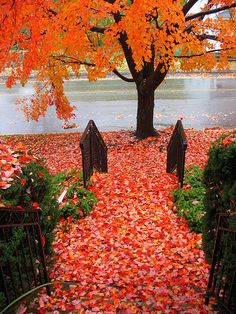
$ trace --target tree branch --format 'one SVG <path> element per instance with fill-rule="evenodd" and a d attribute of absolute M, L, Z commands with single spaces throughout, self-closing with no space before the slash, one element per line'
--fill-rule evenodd
<path fill-rule="evenodd" d="M 183 59 L 188 59 L 194 57 L 199 57 L 209 53 L 219 52 L 222 51 L 226 51 L 234 49 L 232 48 L 228 48 L 224 49 L 215 49 L 207 51 L 202 53 L 190 55 L 182 55 L 176 56 L 176 58 Z"/>
<path fill-rule="evenodd" d="M 199 12 L 195 14 L 189 16 L 185 18 L 185 22 L 186 21 L 192 20 L 198 17 L 205 17 L 206 15 L 210 15 L 216 13 L 228 10 L 232 8 L 236 7 L 236 2 L 231 5 L 229 5 L 218 8 L 206 11 Z"/>
<path fill-rule="evenodd" d="M 188 12 L 199 0 L 190 0 L 183 6 L 183 10 L 182 10 L 185 16 Z"/>
<path fill-rule="evenodd" d="M 104 34 L 107 29 L 107 28 L 100 27 L 96 26 L 94 26 L 90 28 L 90 31 L 102 34 Z"/>
<path fill-rule="evenodd" d="M 53 13 L 51 14 L 55 16 L 59 14 L 54 10 L 51 8 L 47 10 L 48 12 Z"/>
<path fill-rule="evenodd" d="M 12 10 L 15 4 L 15 0 L 13 0 L 13 1 L 10 8 L 9 7 L 9 11 Z M 2 24 L 3 24 L 8 16 L 7 14 L 6 14 L 1 23 Z M 7 2 L 3 3 L 3 5 L 1 6 L 3 6 L 8 3 L 5 3 Z"/>
<path fill-rule="evenodd" d="M 132 49 L 128 46 L 127 41 L 127 34 L 125 33 L 121 33 L 120 36 L 119 41 L 124 53 L 125 57 L 127 63 L 131 74 L 135 81 L 137 81 L 138 77 L 138 73 L 135 68 L 135 64 L 133 59 L 132 56 Z"/>
<path fill-rule="evenodd" d="M 109 4 L 114 4 L 116 0 L 104 0 L 104 2 L 111 3 Z"/>
<path fill-rule="evenodd" d="M 104 34 L 104 33 L 107 29 L 102 27 L 94 26 L 93 27 L 89 29 L 93 32 Z M 59 14 L 54 10 L 50 8 L 49 10 L 48 8 L 48 12 L 49 12 L 53 15 L 55 16 Z M 113 2 L 107 1 L 105 2 L 108 2 L 113 3 L 114 1 Z"/>
<path fill-rule="evenodd" d="M 205 39 L 210 40 L 219 41 L 219 40 L 218 36 L 214 35 L 205 34 L 199 35 L 196 34 L 196 36 L 200 41 L 207 40 Z"/>
<path fill-rule="evenodd" d="M 160 62 L 156 68 L 153 74 L 153 84 L 154 90 L 160 85 L 166 76 L 169 70 L 169 67 L 165 66 L 163 62 Z"/>
<path fill-rule="evenodd" d="M 54 56 L 52 55 L 51 57 L 54 59 L 59 61 L 65 64 L 77 64 L 89 66 L 94 67 L 95 65 L 94 63 L 90 63 L 85 61 L 77 60 L 79 59 L 69 56 L 62 55 Z M 70 60 L 65 60 L 65 59 L 69 59 Z"/>
<path fill-rule="evenodd" d="M 123 80 L 123 81 L 130 82 L 134 82 L 134 79 L 132 78 L 128 78 L 123 75 L 118 71 L 115 69 L 114 68 L 113 73 Z"/>

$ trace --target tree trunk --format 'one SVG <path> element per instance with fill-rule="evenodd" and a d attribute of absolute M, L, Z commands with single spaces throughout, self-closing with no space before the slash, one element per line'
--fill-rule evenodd
<path fill-rule="evenodd" d="M 142 139 L 146 138 L 150 136 L 154 136 L 157 134 L 153 126 L 154 104 L 154 95 L 155 91 L 152 85 L 153 84 L 148 84 L 147 85 L 146 80 L 143 80 L 141 84 L 137 86 L 138 98 L 137 120 L 136 136 L 141 139 Z"/>

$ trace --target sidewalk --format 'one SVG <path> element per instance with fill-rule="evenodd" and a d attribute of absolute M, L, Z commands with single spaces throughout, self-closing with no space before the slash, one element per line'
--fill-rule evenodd
<path fill-rule="evenodd" d="M 213 313 L 210 306 L 205 306 L 204 299 L 209 272 L 209 267 L 205 262 L 204 255 L 201 249 L 201 236 L 190 232 L 187 223 L 173 212 L 173 201 L 170 190 L 177 188 L 177 177 L 165 173 L 166 148 L 172 129 L 165 129 L 160 133 L 160 137 L 137 141 L 129 131 L 103 133 L 104 140 L 109 147 L 109 174 L 95 174 L 92 179 L 93 184 L 91 188 L 96 194 L 98 203 L 92 212 L 85 218 L 68 225 L 61 224 L 58 228 L 54 245 L 56 261 L 50 275 L 52 281 L 77 281 L 66 288 L 58 284 L 49 296 L 42 292 L 32 305 L 36 311 L 44 313 L 55 313 L 59 310 L 81 313 L 137 313 L 202 314 Z M 77 164 L 80 159 L 78 152 L 78 134 L 60 134 L 42 138 L 35 136 L 23 137 L 33 150 L 45 158 L 49 166 L 54 170 Z M 193 164 L 202 166 L 206 163 L 210 141 L 219 136 L 224 130 L 211 130 L 199 131 L 186 129 L 189 146 L 186 166 Z M 54 153 L 50 154 L 49 147 Z"/>

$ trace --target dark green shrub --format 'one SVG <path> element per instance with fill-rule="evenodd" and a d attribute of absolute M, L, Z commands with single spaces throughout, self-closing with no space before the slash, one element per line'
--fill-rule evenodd
<path fill-rule="evenodd" d="M 6 242 L 2 240 L 4 234 L 4 238 L 7 232 L 6 229 L 4 233 L 1 232 L 0 251 L 0 263 L 2 269 L 6 269 L 7 265 L 11 264 L 11 272 L 8 273 L 8 276 L 5 276 L 5 285 L 8 285 L 8 288 L 13 286 L 9 285 L 8 278 L 14 278 L 14 287 L 18 292 L 21 288 L 21 282 L 19 276 L 19 268 L 21 264 L 31 260 L 27 259 L 26 261 L 19 258 L 19 254 L 16 255 L 15 253 L 19 248 L 21 244 L 24 237 L 25 233 L 23 228 L 13 228 L 10 241 Z M 4 287 L 0 287 L 1 292 L 0 293 L 0 312 L 7 304 L 7 300 L 5 295 L 2 291 Z M 27 283 L 27 281 L 24 277 L 24 273 L 21 272 L 21 276 L 24 287 L 25 287 L 24 283 Z M 8 296 L 10 298 L 15 295 L 10 294 L 15 290 L 9 289 Z"/>
<path fill-rule="evenodd" d="M 75 169 L 69 172 L 59 173 L 59 177 L 65 175 L 64 180 L 68 181 L 66 192 L 64 197 L 60 205 L 60 209 L 61 215 L 65 218 L 71 217 L 75 220 L 83 217 L 89 213 L 97 202 L 97 200 L 94 193 L 84 188 L 83 184 L 83 180 L 82 173 L 77 171 Z"/>
<path fill-rule="evenodd" d="M 184 216 L 187 220 L 191 231 L 199 233 L 202 232 L 202 217 L 204 212 L 203 207 L 203 201 L 205 190 L 203 186 L 202 179 L 202 175 L 203 171 L 199 167 L 195 166 L 191 166 L 190 168 L 186 170 L 184 181 L 184 187 L 172 192 L 174 196 L 174 201 L 176 206 L 177 216 Z"/>
<path fill-rule="evenodd" d="M 35 208 L 41 208 L 42 233 L 45 237 L 45 252 L 49 253 L 51 249 L 51 244 L 53 240 L 53 231 L 60 217 L 59 207 L 56 196 L 51 193 L 53 179 L 52 181 L 53 175 L 49 174 L 47 168 L 41 160 L 33 160 L 21 166 L 21 171 L 14 179 L 11 183 L 11 186 L 6 189 L 0 189 L 1 201 L 5 206 L 17 206 L 28 209 Z"/>
<path fill-rule="evenodd" d="M 0 206 L 11 206 L 28 209 L 37 208 L 41 208 L 41 217 L 42 233 L 45 238 L 45 251 L 47 255 L 51 252 L 51 246 L 54 236 L 54 230 L 57 223 L 61 217 L 66 218 L 70 216 L 74 219 L 80 218 L 90 212 L 96 203 L 96 199 L 93 193 L 83 188 L 83 179 L 81 173 L 76 169 L 60 172 L 54 175 L 50 174 L 46 166 L 43 161 L 38 159 L 29 152 L 23 145 L 20 144 L 13 150 L 4 145 L 0 145 Z M 62 202 L 59 205 L 58 198 L 65 188 L 67 192 Z"/>
<path fill-rule="evenodd" d="M 204 202 L 205 211 L 203 237 L 203 245 L 207 258 L 211 259 L 213 249 L 216 224 L 216 213 L 232 212 L 236 212 L 236 133 L 234 132 L 223 136 L 215 142 L 209 151 L 209 159 L 204 171 L 203 181 L 206 189 L 206 192 Z"/>

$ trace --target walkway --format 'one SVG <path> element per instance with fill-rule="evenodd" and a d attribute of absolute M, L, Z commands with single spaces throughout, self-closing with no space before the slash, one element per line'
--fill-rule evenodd
<path fill-rule="evenodd" d="M 59 225 L 54 246 L 56 254 L 56 263 L 50 276 L 53 281 L 78 281 L 79 284 L 67 286 L 56 285 L 50 298 L 45 294 L 41 294 L 35 305 L 39 313 L 184 313 L 188 314 L 211 313 L 210 309 L 204 305 L 204 295 L 208 277 L 208 266 L 204 260 L 204 255 L 201 249 L 201 236 L 191 233 L 185 221 L 177 217 L 173 211 L 173 203 L 169 192 L 177 187 L 176 178 L 165 173 L 166 153 L 166 148 L 172 129 L 162 130 L 160 139 L 152 138 L 141 141 L 136 141 L 129 132 L 116 132 L 104 134 L 104 138 L 109 147 L 109 174 L 94 174 L 92 190 L 97 194 L 99 202 L 90 215 L 71 225 L 66 223 Z M 210 140 L 220 133 L 216 130 L 200 131 L 188 130 L 187 135 L 189 142 L 189 147 L 187 155 L 187 165 L 194 163 L 202 166 L 206 161 Z M 71 160 L 75 158 L 73 141 L 76 135 L 67 136 L 67 153 Z M 40 149 L 35 139 L 32 143 L 33 150 L 38 149 L 38 155 L 43 154 L 48 144 L 42 140 Z M 65 162 L 55 151 L 54 160 L 58 158 L 58 164 L 65 168 Z M 55 134 L 54 145 L 59 145 L 63 138 Z M 49 155 L 47 160 L 50 165 L 51 160 Z M 62 157 L 63 144 L 60 151 Z M 30 137 L 24 139 L 30 142 Z"/>

